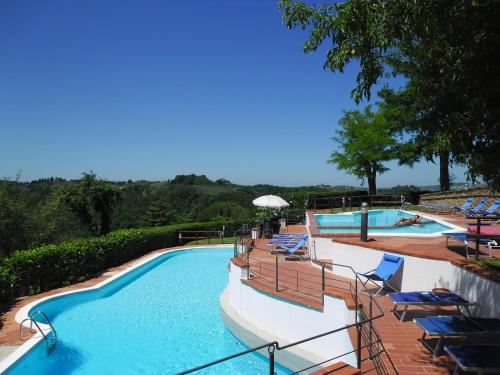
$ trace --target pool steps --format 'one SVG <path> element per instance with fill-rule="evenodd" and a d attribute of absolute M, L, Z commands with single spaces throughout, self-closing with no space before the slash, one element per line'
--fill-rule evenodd
<path fill-rule="evenodd" d="M 50 320 L 44 312 L 40 310 L 34 312 L 31 316 L 26 318 L 20 323 L 20 327 L 19 332 L 20 341 L 23 341 L 23 331 L 24 323 L 29 321 L 30 323 L 29 327 L 30 337 L 31 339 L 33 332 L 33 323 L 43 337 L 47 345 L 49 351 L 53 350 L 57 343 L 57 333 L 55 329 Z M 40 326 L 38 321 L 34 318 L 40 316 L 44 318 L 46 325 L 50 326 L 50 330 L 53 334 L 53 340 L 49 342 L 49 337 Z"/>

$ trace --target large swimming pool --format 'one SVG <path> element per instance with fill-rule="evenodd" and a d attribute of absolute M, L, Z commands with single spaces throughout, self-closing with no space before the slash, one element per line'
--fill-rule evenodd
<path fill-rule="evenodd" d="M 370 210 L 368 217 L 369 232 L 374 233 L 389 233 L 428 234 L 437 233 L 452 229 L 452 227 L 424 217 L 424 224 L 416 225 L 395 227 L 394 224 L 402 218 L 410 218 L 415 215 L 404 211 L 394 210 Z M 320 233 L 360 233 L 361 214 L 358 210 L 357 212 L 337 214 L 320 214 L 314 216 L 317 222 Z M 345 227 L 343 228 L 326 228 L 328 227 Z"/>
<path fill-rule="evenodd" d="M 58 340 L 55 350 L 49 354 L 43 341 L 22 357 L 6 374 L 58 374 L 171 374 L 203 364 L 246 349 L 226 328 L 220 316 L 219 297 L 227 283 L 228 275 L 227 266 L 233 250 L 226 248 L 208 248 L 167 253 L 104 286 L 98 290 L 65 296 L 43 302 L 31 310 L 43 310 L 52 321 L 58 333 Z M 204 374 L 262 374 L 269 370 L 267 360 L 255 354 L 250 354 L 200 372 Z M 288 373 L 284 368 L 278 368 L 278 374 Z"/>

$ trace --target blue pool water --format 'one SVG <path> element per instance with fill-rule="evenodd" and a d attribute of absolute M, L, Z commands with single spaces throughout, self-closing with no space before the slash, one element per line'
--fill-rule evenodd
<path fill-rule="evenodd" d="M 378 232 L 391 233 L 430 234 L 451 229 L 450 227 L 434 221 L 424 218 L 425 224 L 407 226 L 383 228 L 369 228 L 375 226 L 392 226 L 402 218 L 412 218 L 414 215 L 396 210 L 370 210 L 368 217 L 369 232 L 376 233 Z M 354 212 L 346 214 L 319 214 L 315 216 L 318 226 L 360 226 L 361 222 L 361 212 Z M 358 233 L 360 228 L 320 228 L 320 233 Z"/>
<path fill-rule="evenodd" d="M 171 374 L 203 364 L 246 349 L 226 328 L 220 316 L 219 297 L 227 283 L 228 276 L 227 265 L 233 250 L 220 248 L 215 249 L 191 250 L 167 254 L 130 273 L 96 292 L 88 292 L 60 298 L 40 304 L 33 309 L 45 311 L 56 328 L 59 338 L 55 350 L 49 355 L 43 341 L 27 354 L 7 374 L 93 374 Z M 262 374 L 268 371 L 268 361 L 253 353 L 199 372 L 203 374 Z M 288 373 L 284 368 L 278 368 L 278 374 Z"/>

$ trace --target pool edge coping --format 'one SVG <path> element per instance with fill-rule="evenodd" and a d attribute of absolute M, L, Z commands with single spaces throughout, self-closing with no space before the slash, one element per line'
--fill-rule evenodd
<path fill-rule="evenodd" d="M 155 250 L 158 252 L 135 262 L 127 268 L 92 286 L 71 290 L 40 298 L 27 304 L 19 309 L 15 316 L 15 320 L 20 326 L 24 319 L 29 318 L 28 313 L 33 307 L 43 302 L 68 295 L 97 290 L 136 269 L 165 254 L 173 252 L 180 252 L 188 250 L 192 250 L 214 248 L 229 248 L 233 246 L 226 244 L 212 245 L 208 246 L 198 245 L 194 246 L 170 248 Z M 25 355 L 45 338 L 38 330 L 37 333 L 23 343 L 3 360 L 0 363 L 0 374 L 3 374 L 13 366 Z M 51 332 L 50 326 L 44 323 L 39 323 L 40 328 L 47 334 Z M 27 321 L 22 327 L 29 328 Z"/>
<path fill-rule="evenodd" d="M 418 211 L 414 211 L 400 210 L 403 212 L 412 215 L 420 214 L 423 217 L 431 218 L 434 221 L 442 225 L 450 227 L 451 228 L 446 230 L 430 233 L 409 233 L 379 232 L 375 232 L 368 230 L 368 235 L 374 237 L 378 236 L 389 237 L 405 237 L 428 238 L 436 238 L 441 236 L 445 233 L 458 233 L 466 231 L 467 229 L 451 223 L 446 221 L 439 217 L 435 215 L 427 213 L 423 213 Z M 349 234 L 353 234 L 357 235 L 360 233 L 354 232 L 322 232 L 318 229 L 318 225 L 316 224 L 317 232 L 326 237 L 331 234 L 333 238 L 336 235 Z M 360 211 L 351 211 L 346 213 L 330 214 L 320 214 L 312 213 L 313 216 L 320 215 L 335 215 L 352 214 L 362 212 Z M 381 210 L 371 210 L 374 211 L 383 211 Z"/>

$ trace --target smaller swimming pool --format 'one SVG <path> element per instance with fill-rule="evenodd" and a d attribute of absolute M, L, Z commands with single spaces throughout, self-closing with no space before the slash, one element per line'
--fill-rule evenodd
<path fill-rule="evenodd" d="M 395 227 L 394 224 L 402 218 L 412 218 L 415 214 L 404 211 L 394 210 L 370 210 L 368 217 L 369 233 L 400 234 L 434 234 L 456 228 L 452 225 L 445 225 L 444 222 L 438 222 L 423 216 L 424 223 L 417 225 Z M 320 233 L 359 233 L 361 222 L 361 211 L 338 214 L 317 214 L 315 217 Z"/>

